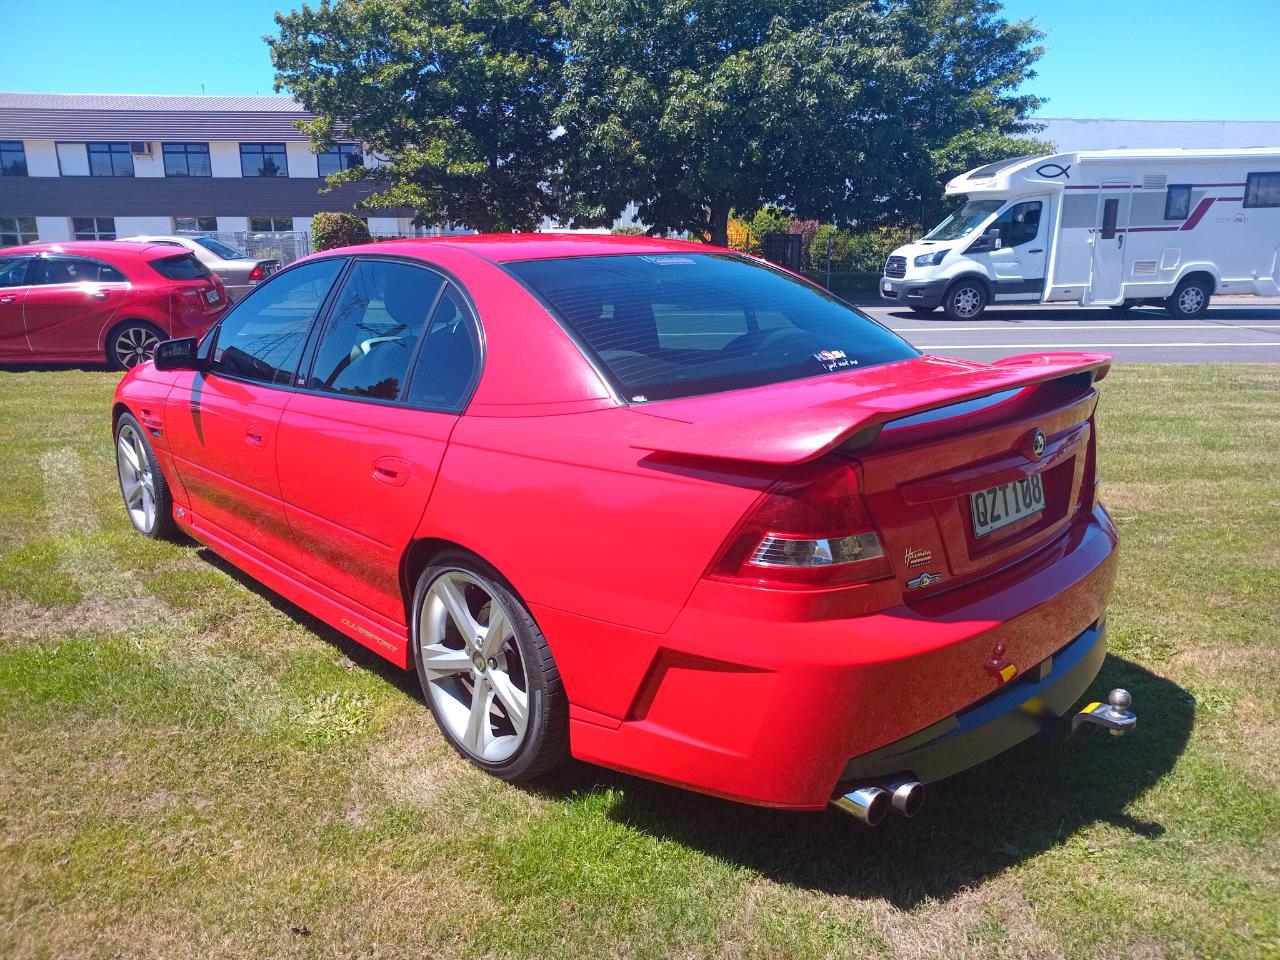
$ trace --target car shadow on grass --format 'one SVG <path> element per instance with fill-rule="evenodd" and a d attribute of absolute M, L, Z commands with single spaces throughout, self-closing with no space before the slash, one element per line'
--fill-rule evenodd
<path fill-rule="evenodd" d="M 1175 684 L 1119 657 L 1109 656 L 1090 691 L 1100 699 L 1110 687 L 1123 686 L 1132 691 L 1139 720 L 1135 733 L 1119 739 L 1097 731 L 1056 744 L 1033 739 L 978 767 L 927 788 L 925 804 L 917 817 L 908 821 L 893 812 L 879 828 L 869 828 L 840 812 L 804 813 L 762 809 L 716 799 L 576 763 L 540 783 L 537 788 L 554 796 L 602 787 L 616 787 L 621 795 L 608 814 L 619 823 L 662 839 L 671 840 L 756 871 L 773 880 L 835 895 L 886 900 L 904 910 L 929 899 L 946 900 L 965 889 L 1066 841 L 1074 832 L 1103 821 L 1145 838 L 1158 838 L 1165 832 L 1161 824 L 1129 815 L 1127 808 L 1171 770 L 1188 743 L 1194 720 L 1193 699 Z"/>

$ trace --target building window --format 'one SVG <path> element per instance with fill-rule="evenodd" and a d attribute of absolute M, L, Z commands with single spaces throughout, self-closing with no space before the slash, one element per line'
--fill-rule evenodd
<path fill-rule="evenodd" d="M 134 177 L 133 157 L 128 142 L 111 142 L 109 143 L 87 143 L 90 176 L 123 177 Z"/>
<path fill-rule="evenodd" d="M 317 154 L 319 176 L 324 177 L 338 173 L 344 170 L 358 168 L 363 165 L 363 156 L 357 144 L 336 144 Z"/>
<path fill-rule="evenodd" d="M 24 146 L 21 141 L 0 141 L 0 176 L 27 176 L 27 169 Z"/>
<path fill-rule="evenodd" d="M 286 150 L 283 143 L 241 143 L 240 148 L 243 177 L 288 177 Z"/>
<path fill-rule="evenodd" d="M 251 232 L 288 232 L 293 230 L 293 222 L 292 217 L 284 216 L 270 216 L 266 217 L 249 217 L 249 228 Z"/>
<path fill-rule="evenodd" d="M 174 232 L 198 232 L 205 233 L 217 231 L 217 218 L 212 216 L 207 217 L 196 216 L 192 217 L 174 217 Z"/>
<path fill-rule="evenodd" d="M 116 235 L 114 217 L 73 217 L 72 222 L 74 240 L 116 240 Z"/>
<path fill-rule="evenodd" d="M 1243 205 L 1247 208 L 1268 207 L 1280 207 L 1280 172 L 1248 173 Z"/>
<path fill-rule="evenodd" d="M 1169 185 L 1167 189 L 1164 217 L 1165 220 L 1183 221 L 1189 217 L 1191 204 L 1191 185 Z"/>
<path fill-rule="evenodd" d="M 18 216 L 20 217 L 0 217 L 0 247 L 13 246 L 37 242 L 38 238 L 37 225 L 34 217 Z"/>
<path fill-rule="evenodd" d="M 211 177 L 211 168 L 208 143 L 162 143 L 162 149 L 165 177 Z"/>

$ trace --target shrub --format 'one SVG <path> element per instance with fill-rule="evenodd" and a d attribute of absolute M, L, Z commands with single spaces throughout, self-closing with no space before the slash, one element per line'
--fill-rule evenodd
<path fill-rule="evenodd" d="M 617 226 L 611 229 L 610 234 L 624 236 L 644 236 L 646 232 L 644 227 L 636 225 L 625 225 L 623 226 Z"/>
<path fill-rule="evenodd" d="M 312 245 L 316 252 L 357 244 L 368 243 L 372 240 L 367 224 L 360 218 L 350 213 L 332 212 L 321 212 L 312 217 Z"/>

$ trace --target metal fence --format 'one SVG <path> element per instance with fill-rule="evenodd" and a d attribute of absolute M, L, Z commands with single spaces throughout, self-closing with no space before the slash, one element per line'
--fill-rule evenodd
<path fill-rule="evenodd" d="M 303 231 L 285 231 L 267 232 L 245 231 L 181 231 L 181 236 L 203 236 L 213 238 L 243 251 L 250 257 L 256 259 L 277 259 L 284 265 L 312 253 L 311 234 Z"/>

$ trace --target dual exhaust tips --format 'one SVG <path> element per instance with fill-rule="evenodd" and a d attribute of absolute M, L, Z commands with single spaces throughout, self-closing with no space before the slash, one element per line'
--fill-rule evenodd
<path fill-rule="evenodd" d="M 919 810 L 923 801 L 924 787 L 920 782 L 904 778 L 891 781 L 881 786 L 866 786 L 855 789 L 830 801 L 834 807 L 853 816 L 870 827 L 881 824 L 891 807 L 905 817 L 913 817 Z"/>

